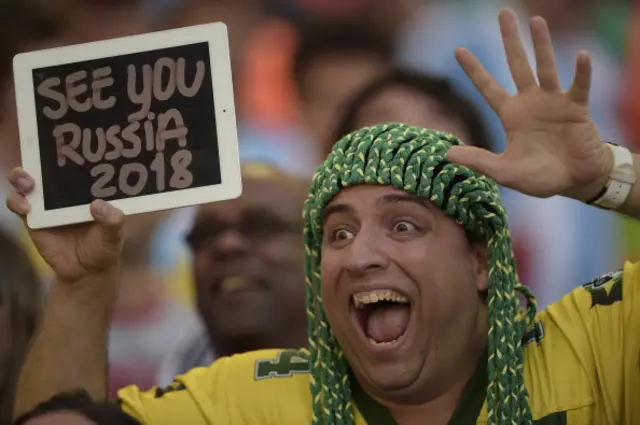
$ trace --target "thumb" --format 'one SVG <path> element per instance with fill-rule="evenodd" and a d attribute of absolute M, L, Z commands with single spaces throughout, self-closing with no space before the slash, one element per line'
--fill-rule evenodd
<path fill-rule="evenodd" d="M 448 160 L 459 165 L 464 166 L 476 172 L 484 175 L 500 183 L 505 179 L 504 170 L 500 160 L 500 155 L 493 153 L 481 148 L 468 146 L 455 146 L 450 148 L 446 155 Z"/>
<path fill-rule="evenodd" d="M 108 203 L 102 200 L 96 200 L 91 204 L 90 211 L 97 224 L 100 226 L 103 240 L 108 243 L 117 244 L 121 242 L 124 219 L 124 215 L 122 211 L 114 207 Z"/>

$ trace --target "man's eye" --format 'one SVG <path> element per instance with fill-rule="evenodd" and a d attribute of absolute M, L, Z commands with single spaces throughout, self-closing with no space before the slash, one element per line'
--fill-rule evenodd
<path fill-rule="evenodd" d="M 393 231 L 400 233 L 407 233 L 415 230 L 418 228 L 413 223 L 406 221 L 400 221 L 396 223 L 395 223 L 393 227 Z"/>
<path fill-rule="evenodd" d="M 187 235 L 186 240 L 187 244 L 193 249 L 197 249 L 202 247 L 210 242 L 211 240 L 216 238 L 225 229 L 214 227 L 203 227 L 194 229 Z"/>
<path fill-rule="evenodd" d="M 346 229 L 336 229 L 332 234 L 332 240 L 335 241 L 340 241 L 350 239 L 354 237 L 353 233 Z"/>

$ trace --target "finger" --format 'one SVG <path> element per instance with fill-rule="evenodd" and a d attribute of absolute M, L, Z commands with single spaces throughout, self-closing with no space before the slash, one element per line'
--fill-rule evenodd
<path fill-rule="evenodd" d="M 561 89 L 557 72 L 556 62 L 550 34 L 546 21 L 541 17 L 535 17 L 531 19 L 530 26 L 534 47 L 537 69 L 538 80 L 542 88 L 555 91 Z"/>
<path fill-rule="evenodd" d="M 470 146 L 457 146 L 451 148 L 447 153 L 447 159 L 452 162 L 469 168 L 496 181 L 497 183 L 501 183 L 505 180 L 504 169 L 500 160 L 500 155 L 492 153 L 484 149 Z"/>
<path fill-rule="evenodd" d="M 519 34 L 516 15 L 512 10 L 507 8 L 502 10 L 499 15 L 500 28 L 505 51 L 511 74 L 518 91 L 524 91 L 537 84 L 530 65 L 521 39 Z"/>
<path fill-rule="evenodd" d="M 467 75 L 488 104 L 497 112 L 509 95 L 503 88 L 483 66 L 475 56 L 471 52 L 466 49 L 459 48 L 455 50 L 456 59 Z"/>
<path fill-rule="evenodd" d="M 580 51 L 576 60 L 576 69 L 573 82 L 568 93 L 571 100 L 582 105 L 587 105 L 589 100 L 589 94 L 591 83 L 592 67 L 589 54 L 585 51 Z"/>
<path fill-rule="evenodd" d="M 9 174 L 9 181 L 14 188 L 19 192 L 26 195 L 32 191 L 35 185 L 33 178 L 21 168 L 13 168 Z"/>
<path fill-rule="evenodd" d="M 114 207 L 108 203 L 102 200 L 96 200 L 91 205 L 90 209 L 92 215 L 97 223 L 101 226 L 104 240 L 110 243 L 119 243 L 122 238 L 122 231 L 124 220 L 124 215 L 121 210 Z"/>
<path fill-rule="evenodd" d="M 25 217 L 31 210 L 30 205 L 28 201 L 23 194 L 17 191 L 12 191 L 12 193 L 7 197 L 6 201 L 6 205 L 9 210 L 15 214 L 21 217 Z"/>

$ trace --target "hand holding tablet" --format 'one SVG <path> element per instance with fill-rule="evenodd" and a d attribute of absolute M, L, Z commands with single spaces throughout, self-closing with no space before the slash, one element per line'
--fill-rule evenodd
<path fill-rule="evenodd" d="M 26 196 L 31 206 L 26 222 L 32 228 L 43 228 L 92 221 L 89 205 L 96 199 L 104 199 L 127 214 L 140 213 L 230 199 L 239 196 L 242 191 L 233 92 L 226 26 L 217 23 L 21 54 L 13 60 L 23 168 L 34 180 L 33 190 Z"/>
<path fill-rule="evenodd" d="M 92 275 L 112 276 L 114 271 L 117 273 L 117 266 L 121 253 L 123 233 L 122 228 L 124 220 L 123 212 L 103 200 L 97 200 L 90 205 L 90 212 L 95 222 L 71 226 L 67 226 L 39 229 L 31 229 L 30 236 L 38 252 L 54 272 L 57 281 L 74 287 L 85 278 Z M 16 168 L 9 174 L 9 180 L 15 189 L 7 199 L 7 208 L 24 219 L 30 213 L 31 208 L 26 198 L 32 193 L 36 182 L 20 168 Z M 101 289 L 113 290 L 112 284 Z M 98 289 L 103 285 L 97 284 Z M 80 283 L 80 289 L 84 286 Z"/>

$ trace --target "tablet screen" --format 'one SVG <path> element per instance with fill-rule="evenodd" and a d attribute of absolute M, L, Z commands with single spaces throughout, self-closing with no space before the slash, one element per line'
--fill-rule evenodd
<path fill-rule="evenodd" d="M 210 61 L 209 43 L 202 42 L 175 47 L 35 69 L 33 75 L 43 188 L 44 210 L 51 210 L 88 204 L 95 199 L 114 200 L 221 184 L 221 175 Z"/>

